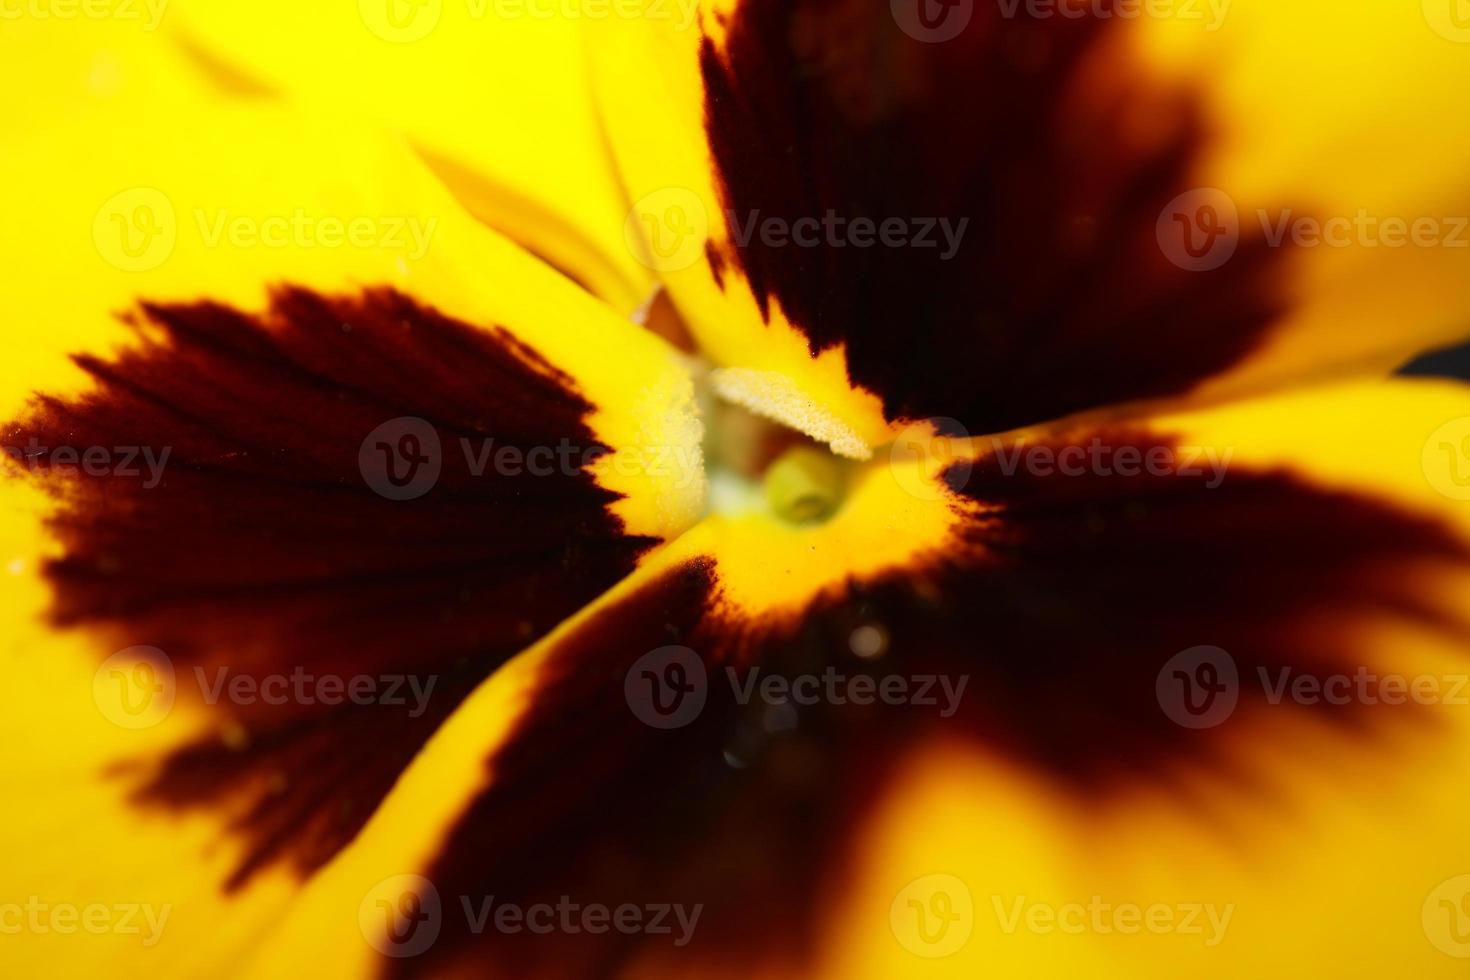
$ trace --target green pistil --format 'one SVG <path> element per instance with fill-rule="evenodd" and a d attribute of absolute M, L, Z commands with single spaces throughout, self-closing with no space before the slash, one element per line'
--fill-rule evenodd
<path fill-rule="evenodd" d="M 828 452 L 810 447 L 798 447 L 787 451 L 767 470 L 764 479 L 765 495 L 775 513 L 785 521 L 795 524 L 814 524 L 823 522 L 834 514 L 843 499 L 846 477 L 842 462 Z"/>

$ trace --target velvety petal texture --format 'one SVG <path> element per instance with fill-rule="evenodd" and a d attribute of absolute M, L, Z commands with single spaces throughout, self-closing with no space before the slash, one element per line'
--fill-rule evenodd
<path fill-rule="evenodd" d="M 7 356 L 0 360 L 0 662 L 9 681 L 0 726 L 14 802 L 0 818 L 0 972 L 9 975 L 409 977 L 1460 976 L 1470 949 L 1470 846 L 1463 831 L 1470 746 L 1470 394 L 1460 385 L 1371 378 L 1470 325 L 1466 83 L 1470 35 L 1448 7 L 1247 1 L 1147 12 L 1129 3 L 721 2 L 237 4 L 180 1 L 160 19 L 24 16 L 0 31 L 0 80 L 23 97 L 0 125 Z M 833 513 L 803 524 L 744 474 L 706 475 L 705 439 L 728 460 L 762 456 L 760 415 L 804 434 Z"/>
<path fill-rule="evenodd" d="M 393 975 L 463 971 L 480 975 L 971 975 L 985 964 L 1119 976 L 1269 972 L 1283 961 L 1305 971 L 1410 968 L 1418 975 L 1458 975 L 1432 899 L 1470 860 L 1451 829 L 1465 797 L 1452 762 L 1465 752 L 1465 588 L 1470 561 L 1465 515 L 1435 489 L 1445 473 L 1423 454 L 1438 428 L 1470 411 L 1464 393 L 1448 385 L 1335 388 L 1119 429 L 1035 430 L 939 461 L 875 464 L 855 507 L 908 495 L 909 513 L 865 542 L 884 556 L 835 584 L 767 536 L 780 533 L 760 519 L 710 520 L 487 684 L 435 739 L 361 838 L 316 883 L 264 963 L 343 946 L 364 927 L 376 938 L 362 965 Z M 488 926 L 498 904 L 522 909 L 565 904 L 669 908 L 669 932 Z M 401 837 L 409 813 L 459 814 L 432 847 Z M 416 914 L 359 920 L 364 895 Z M 475 781 L 485 784 L 457 807 L 445 806 L 443 784 Z M 1332 901 L 1349 902 L 1352 930 L 1313 911 Z M 923 473 L 943 491 L 924 501 L 901 489 Z M 1371 695 L 1343 698 L 1337 679 L 1362 676 Z M 1069 446 L 1107 462 L 1081 467 Z M 683 935 L 675 912 L 699 921 Z"/>
<path fill-rule="evenodd" d="M 700 343 L 723 365 L 788 378 L 856 437 L 885 442 L 884 420 L 944 417 L 974 433 L 998 431 L 1097 408 L 1184 396 L 1207 400 L 1307 378 L 1392 367 L 1424 348 L 1462 335 L 1470 314 L 1461 285 L 1470 266 L 1463 172 L 1470 139 L 1454 102 L 1470 70 L 1464 51 L 1411 4 L 1345 15 L 1334 3 L 1172 4 L 1165 16 L 1131 3 L 880 4 L 831 0 L 795 3 L 742 0 L 701 6 L 697 28 L 645 17 L 592 22 L 598 98 L 648 249 Z"/>
<path fill-rule="evenodd" d="M 302 883 L 351 840 L 432 731 L 488 673 L 630 572 L 649 551 L 695 521 L 704 503 L 701 430 L 683 357 L 475 219 L 403 140 L 344 117 L 220 97 L 189 57 L 158 36 L 130 34 L 126 23 L 26 22 L 5 33 L 6 77 L 48 108 L 20 112 L 0 166 L 5 211 L 26 234 L 5 236 L 6 306 L 14 331 L 3 367 L 3 658 L 15 684 L 5 702 L 6 777 L 26 795 L 5 822 L 5 924 L 4 972 L 34 976 L 55 963 L 76 974 L 198 975 L 241 964 Z"/>

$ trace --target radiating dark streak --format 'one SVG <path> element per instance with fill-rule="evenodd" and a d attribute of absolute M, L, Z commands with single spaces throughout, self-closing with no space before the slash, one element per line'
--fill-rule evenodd
<path fill-rule="evenodd" d="M 192 668 L 259 677 L 301 668 L 315 676 L 409 674 L 438 681 L 423 716 L 408 718 L 409 705 L 234 705 L 225 700 L 209 710 L 219 722 L 244 732 L 186 747 L 154 770 L 144 759 L 118 770 L 137 780 L 139 805 L 240 812 L 235 825 L 246 853 L 227 885 L 236 888 L 265 866 L 283 862 L 305 874 L 325 863 L 356 834 L 417 750 L 458 703 L 494 668 L 626 575 L 653 539 L 627 535 L 606 507 L 617 498 L 584 473 L 473 477 L 455 440 L 488 438 L 523 449 L 567 440 L 580 454 L 600 447 L 585 421 L 593 409 L 565 375 L 503 331 L 462 324 L 387 288 L 339 298 L 283 287 L 262 317 L 210 303 L 140 306 L 134 347 L 109 359 L 85 354 L 75 360 L 97 383 L 94 393 L 62 399 L 39 395 L 26 417 L 5 427 L 8 444 L 171 448 L 161 485 L 144 490 L 141 479 L 52 472 L 42 460 L 34 475 L 56 500 L 50 528 L 63 550 L 44 570 L 54 590 L 53 623 L 95 631 L 105 651 L 141 644 L 159 647 L 173 660 L 182 696 L 198 698 Z M 376 425 L 406 414 L 433 421 L 442 443 L 444 471 L 436 488 L 416 501 L 389 501 L 375 494 L 358 468 L 358 447 Z"/>
<path fill-rule="evenodd" d="M 1106 404 L 1179 394 L 1255 351 L 1284 310 L 1284 249 L 1269 249 L 1249 227 L 1234 258 L 1213 272 L 1188 272 L 1171 265 L 1156 240 L 1155 224 L 1170 199 L 1195 187 L 1209 132 L 1197 100 L 1158 89 L 1115 45 L 1126 18 L 1004 18 L 996 5 L 977 3 L 966 33 L 940 45 L 913 41 L 899 30 L 886 4 L 849 0 L 741 0 L 722 48 L 707 39 L 701 53 L 708 141 L 715 161 L 732 244 L 727 253 L 710 249 L 710 271 L 722 285 L 727 260 L 742 269 L 764 316 L 773 298 L 817 352 L 845 343 L 851 380 L 880 394 L 889 418 L 953 417 L 975 432 L 1002 431 Z M 970 218 L 958 254 L 943 262 L 937 248 L 738 245 L 735 226 L 755 215 L 792 221 L 830 211 L 844 218 Z M 1129 142 L 1140 113 L 1149 113 L 1150 142 Z"/>
<path fill-rule="evenodd" d="M 391 975 L 416 975 L 465 964 L 490 977 L 612 976 L 642 956 L 673 956 L 672 975 L 701 975 L 705 962 L 725 969 L 803 968 L 850 875 L 872 856 L 853 852 L 854 835 L 912 750 L 936 740 L 970 742 L 1052 782 L 1086 810 L 1144 785 L 1173 794 L 1184 809 L 1198 804 L 1192 783 L 1176 775 L 1208 776 L 1278 806 L 1280 787 L 1241 762 L 1280 738 L 1269 722 L 1316 718 L 1325 732 L 1385 747 L 1395 725 L 1432 730 L 1435 709 L 1412 705 L 1269 705 L 1258 671 L 1290 667 L 1294 676 L 1323 677 L 1365 665 L 1360 617 L 1446 631 L 1466 643 L 1468 628 L 1429 603 L 1414 572 L 1431 563 L 1462 574 L 1470 569 L 1470 549 L 1444 526 L 1370 498 L 1318 489 L 1284 472 L 1231 468 L 1220 487 L 1207 488 L 1208 476 L 1010 475 L 991 457 L 950 477 L 977 512 L 963 530 L 963 546 L 814 604 L 795 619 L 737 622 L 720 612 L 718 557 L 676 570 L 594 617 L 553 652 L 529 714 L 487 762 L 492 784 L 475 799 L 426 873 L 442 895 L 494 896 L 502 904 L 554 903 L 563 894 L 585 904 L 701 903 L 705 912 L 688 950 L 671 949 L 666 937 L 467 933 L 462 916 L 446 915 L 438 942 L 422 956 L 383 965 Z M 772 736 L 760 729 L 761 705 L 739 706 L 721 670 L 731 663 L 789 677 L 833 667 L 846 674 L 970 676 L 959 711 L 947 721 L 932 706 L 827 704 L 800 708 L 797 730 Z M 644 727 L 623 700 L 623 677 L 643 654 L 669 643 L 696 649 L 709 669 L 708 702 L 696 722 L 671 732 Z M 1225 725 L 1195 732 L 1175 725 L 1156 701 L 1156 676 L 1173 654 L 1204 643 L 1226 648 L 1239 667 L 1241 706 Z M 858 660 L 848 649 L 853 628 L 878 623 L 890 634 L 888 653 L 874 662 Z M 1096 434 L 1111 449 L 1173 447 L 1168 440 L 1103 429 Z M 966 851 L 1006 842 L 956 841 Z M 745 769 L 726 764 L 726 751 L 746 761 Z M 1293 745 L 1275 748 L 1289 764 Z"/>

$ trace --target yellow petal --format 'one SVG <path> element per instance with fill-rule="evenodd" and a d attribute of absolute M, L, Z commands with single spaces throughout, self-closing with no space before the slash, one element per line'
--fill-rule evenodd
<path fill-rule="evenodd" d="M 589 22 L 598 97 L 634 210 L 628 221 L 704 348 L 723 365 L 787 380 L 870 446 L 893 436 L 883 419 L 954 419 L 972 432 L 999 431 L 1104 406 L 1181 398 L 1209 400 L 1310 378 L 1386 370 L 1465 332 L 1470 204 L 1459 185 L 1470 143 L 1454 101 L 1470 69 L 1463 50 L 1413 4 L 1345 19 L 1329 2 L 1284 6 L 1251 0 L 1143 16 L 1141 6 L 1021 5 L 1013 18 L 993 6 L 934 7 L 965 29 L 949 40 L 934 38 L 886 8 L 795 8 L 751 0 L 701 6 L 697 27 L 654 17 Z M 910 238 L 890 248 L 850 232 L 799 239 L 796 224 L 834 215 L 847 227 L 893 217 Z M 951 257 L 916 245 L 921 227 L 942 247 L 940 219 L 967 223 Z"/>
<path fill-rule="evenodd" d="M 847 563 L 853 582 L 818 568 L 826 524 L 779 539 L 759 518 L 713 518 L 480 689 L 411 769 L 364 835 L 322 875 L 259 963 L 265 972 L 303 964 L 548 974 L 601 961 L 633 975 L 770 976 L 973 976 L 978 968 L 1120 976 L 1273 972 L 1282 961 L 1304 972 L 1379 971 L 1408 963 L 1416 975 L 1455 976 L 1465 947 L 1451 928 L 1470 856 L 1457 830 L 1465 736 L 1464 596 L 1470 526 L 1421 469 L 1422 452 L 1445 423 L 1470 418 L 1470 397 L 1454 386 L 1406 384 L 1329 389 L 1120 429 L 1030 433 L 1067 446 L 1098 436 L 1114 448 L 1157 440 L 1173 469 L 1147 473 L 1038 471 L 1034 455 L 1008 475 L 990 458 L 1019 441 L 987 443 L 938 467 L 975 507 L 956 514 L 957 497 L 897 478 L 858 487 L 853 509 L 881 500 L 897 510 L 887 526 L 871 514 Z M 1399 708 L 1359 701 L 1334 711 L 1296 694 L 1273 704 L 1253 677 L 1233 712 L 1206 729 L 1179 724 L 1155 685 L 1173 650 L 1156 643 L 1227 637 L 1243 676 L 1272 651 L 1302 678 L 1321 680 L 1334 668 L 1435 681 L 1439 699 Z M 903 675 L 921 664 L 974 682 L 948 723 L 923 704 L 844 705 L 827 698 L 739 710 L 726 671 Z M 577 908 L 670 905 L 703 913 L 687 940 L 638 928 L 616 934 L 475 924 L 487 897 L 519 910 L 565 898 Z M 940 455 L 917 441 L 897 462 L 933 475 Z M 683 686 L 662 712 L 639 670 Z M 1232 449 L 1221 483 L 1191 468 Z M 479 786 L 467 800 L 446 800 L 446 785 Z M 1316 914 L 1347 895 L 1340 917 Z M 509 727 L 506 704 L 525 706 Z"/>
<path fill-rule="evenodd" d="M 9 974 L 198 975 L 241 965 L 297 892 L 318 844 L 362 809 L 357 791 L 306 802 L 297 789 L 351 787 L 364 772 L 403 765 L 393 717 L 366 734 L 299 703 L 276 715 L 206 690 L 221 665 L 240 675 L 411 673 L 449 632 L 451 662 L 431 668 L 442 685 L 464 667 L 459 653 L 501 647 L 504 657 L 605 588 L 659 540 L 676 535 L 701 511 L 703 482 L 691 381 L 679 355 L 476 220 L 398 136 L 378 136 L 347 119 L 211 97 L 187 83 L 190 66 L 116 23 L 25 22 L 0 40 L 11 88 L 33 90 L 42 111 L 20 111 L 7 123 L 0 205 L 25 232 L 0 244 L 12 338 L 0 374 L 4 443 L 0 578 L 7 615 L 0 652 L 16 682 L 5 705 L 6 775 L 28 795 L 4 822 L 6 907 L 0 960 Z M 443 426 L 446 477 L 419 500 L 378 499 L 359 451 L 372 426 L 329 434 L 344 404 L 381 423 L 423 412 Z M 490 471 L 488 497 L 450 477 L 455 435 L 487 438 L 532 432 L 569 408 L 581 420 L 575 444 L 613 450 L 544 481 Z M 24 443 L 36 425 L 137 470 L 114 453 L 142 446 L 174 454 L 146 489 L 120 469 L 83 474 L 48 447 L 41 464 Z M 547 533 L 551 547 L 489 562 L 491 572 L 525 597 L 512 609 L 487 601 L 475 559 Z M 469 519 L 465 526 L 407 541 L 402 535 L 439 500 Z M 373 583 L 418 566 L 419 599 L 372 600 Z M 568 475 L 595 511 L 566 517 Z M 202 760 L 205 786 L 158 779 Z M 595 567 L 603 577 L 580 596 L 570 578 Z M 533 623 L 543 603 L 566 606 L 546 622 Z M 260 815 L 273 836 L 261 852 Z"/>
<path fill-rule="evenodd" d="M 798 392 L 809 404 L 780 412 L 779 406 L 793 403 L 793 397 L 761 397 L 760 410 L 829 444 L 845 446 L 844 455 L 861 456 L 861 448 L 884 444 L 892 436 L 877 396 L 851 386 L 842 349 L 830 349 L 814 357 L 805 336 L 789 323 L 779 306 L 772 307 L 768 325 L 739 269 L 712 256 L 707 245 L 728 246 L 729 239 L 705 133 L 705 90 L 699 74 L 699 47 L 705 31 L 715 29 L 708 5 L 689 6 L 644 3 L 645 16 L 588 20 L 584 25 L 596 96 L 631 206 L 621 223 L 626 247 L 661 278 L 703 352 L 720 365 L 741 368 L 765 389 Z"/>
<path fill-rule="evenodd" d="M 1307 687 L 1256 714 L 1277 734 L 1240 750 L 1229 778 L 1198 767 L 1163 785 L 1140 780 L 1117 798 L 1077 800 L 993 753 L 938 744 L 914 763 L 862 838 L 870 861 L 829 939 L 822 975 L 971 977 L 975 970 L 1097 976 L 1304 974 L 1459 976 L 1470 949 L 1464 927 L 1470 853 L 1459 830 L 1467 747 L 1464 574 L 1414 580 L 1413 594 L 1461 625 L 1459 639 L 1402 621 L 1345 605 L 1328 614 L 1353 625 L 1355 652 L 1343 667 L 1350 687 Z M 1470 399 L 1461 385 L 1398 383 L 1309 390 L 1223 409 L 1151 420 L 1150 429 L 1171 434 L 1203 464 L 1206 449 L 1231 456 L 1222 494 L 1242 472 L 1277 468 L 1324 490 L 1364 495 L 1470 532 L 1464 504 L 1470 457 L 1461 443 L 1470 419 Z M 1361 695 L 1407 700 L 1420 722 L 1361 738 L 1292 715 L 1335 692 L 1358 703 Z M 1261 611 L 1248 606 L 1216 608 L 1209 594 L 1198 594 L 1217 621 L 1201 620 L 1200 643 Z M 1260 555 L 1264 575 L 1290 557 L 1265 551 Z M 1243 716 L 1220 719 L 1217 732 L 1240 731 Z M 1344 536 L 1372 534 L 1371 526 L 1344 526 Z M 1369 680 L 1358 687 L 1358 664 Z"/>
<path fill-rule="evenodd" d="M 170 37 L 274 93 L 331 111 L 348 110 L 402 133 L 475 216 L 541 256 L 626 314 L 645 299 L 653 279 L 621 243 L 622 196 L 592 110 L 575 19 L 550 15 L 553 5 L 492 0 L 458 3 L 369 0 L 325 6 L 272 2 L 243 6 L 211 0 L 170 3 Z"/>
<path fill-rule="evenodd" d="M 66 356 L 75 351 L 105 351 L 130 335 L 116 319 L 144 299 L 157 303 L 212 301 L 251 311 L 265 308 L 268 291 L 287 282 L 331 295 L 388 285 L 467 323 L 504 326 L 575 381 L 581 393 L 599 409 L 592 428 L 607 444 L 645 457 L 690 460 L 699 440 L 688 413 L 691 390 L 678 357 L 475 221 L 399 137 L 377 135 L 359 119 L 213 100 L 178 86 L 159 109 L 132 100 L 142 86 L 178 81 L 170 63 L 149 46 L 120 45 L 108 34 L 91 46 L 90 59 L 67 57 L 69 87 L 45 94 L 55 102 L 49 123 L 12 134 L 3 167 L 5 205 L 28 236 L 11 236 L 3 246 L 12 315 L 24 324 L 0 377 L 6 415 L 12 417 L 33 390 L 71 390 L 82 380 Z M 702 482 L 696 474 L 666 480 L 645 466 L 603 461 L 604 486 L 626 496 L 615 508 L 633 533 L 671 534 L 698 515 Z M 106 65 L 104 89 L 74 82 L 75 72 L 88 64 Z"/>
<path fill-rule="evenodd" d="M 903 567 L 947 544 L 957 518 L 942 488 L 915 494 L 948 462 L 938 454 L 913 454 L 871 465 L 858 475 L 843 512 L 826 524 L 804 529 L 788 525 L 769 515 L 711 518 L 654 555 L 637 573 L 480 688 L 435 737 L 357 840 L 314 880 L 289 919 L 276 932 L 255 965 L 260 975 L 330 968 L 344 975 L 367 975 L 387 965 L 421 966 L 462 916 L 461 896 L 432 867 L 486 781 L 486 761 L 497 746 L 512 739 L 527 710 L 545 701 L 547 683 L 563 674 L 557 662 L 592 642 L 621 650 L 648 637 L 652 643 L 680 641 L 670 622 L 711 612 L 700 601 L 679 599 L 664 612 L 648 608 L 640 597 L 652 585 L 707 565 L 714 554 L 720 616 L 769 622 L 784 621 L 820 595 L 841 592 L 849 576 L 868 578 Z M 615 752 L 608 773 L 638 757 L 622 754 L 619 723 L 598 735 L 601 713 L 613 704 L 615 724 L 630 718 L 624 696 L 625 665 L 612 674 L 600 668 L 581 674 L 608 698 L 561 716 L 574 729 L 587 731 Z M 430 911 L 420 931 L 394 912 L 406 903 Z M 563 761 L 549 754 L 539 762 L 552 778 Z M 532 818 L 535 824 L 563 819 L 566 815 L 549 809 Z M 577 841 L 568 840 L 564 856 L 578 863 Z M 605 625 L 606 617 L 630 617 L 625 628 Z M 616 791 L 620 799 L 632 799 L 632 786 Z M 486 897 L 478 892 L 468 897 L 473 907 Z M 577 897 L 582 904 L 597 904 L 592 894 Z"/>
<path fill-rule="evenodd" d="M 1348 18 L 1326 0 L 1286 5 L 1250 0 L 1191 23 L 1180 18 L 1148 18 L 1139 22 L 1140 53 L 1171 82 L 1204 93 L 1215 143 L 1195 175 L 1195 187 L 1221 190 L 1235 209 L 1241 236 L 1287 231 L 1280 250 L 1290 253 L 1289 310 L 1269 342 L 1230 374 L 1204 387 L 1204 397 L 1353 369 L 1382 371 L 1397 367 L 1413 354 L 1463 337 L 1470 304 L 1461 285 L 1470 269 L 1470 197 L 1460 176 L 1470 155 L 1470 124 L 1455 102 L 1470 70 L 1465 31 L 1456 27 L 1456 5 L 1443 0 L 1368 9 Z M 1185 209 L 1218 200 L 1213 192 L 1184 201 Z"/>

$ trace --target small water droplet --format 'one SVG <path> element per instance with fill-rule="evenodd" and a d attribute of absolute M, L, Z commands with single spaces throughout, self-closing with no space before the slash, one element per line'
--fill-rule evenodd
<path fill-rule="evenodd" d="M 881 626 L 874 624 L 865 624 L 853 630 L 849 638 L 849 645 L 852 652 L 857 656 L 864 659 L 875 659 L 882 656 L 887 650 L 889 639 L 887 632 Z"/>

